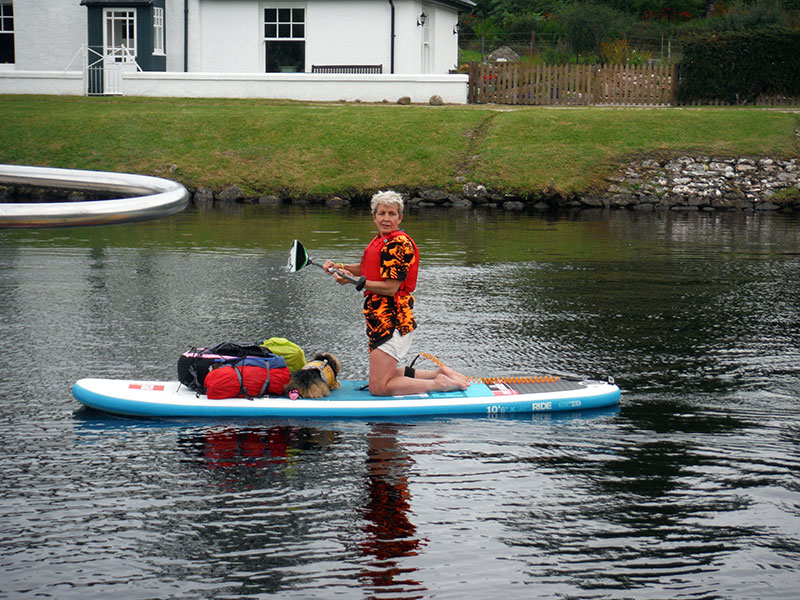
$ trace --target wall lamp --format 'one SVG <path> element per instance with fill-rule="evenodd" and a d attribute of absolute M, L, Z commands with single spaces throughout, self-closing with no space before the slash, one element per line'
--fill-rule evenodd
<path fill-rule="evenodd" d="M 457 22 L 454 26 L 453 29 L 453 33 L 454 35 L 458 35 L 460 31 L 460 23 Z"/>
<path fill-rule="evenodd" d="M 426 22 L 427 16 L 423 11 L 418 17 L 417 20 L 417 26 L 424 26 L 425 22 Z"/>

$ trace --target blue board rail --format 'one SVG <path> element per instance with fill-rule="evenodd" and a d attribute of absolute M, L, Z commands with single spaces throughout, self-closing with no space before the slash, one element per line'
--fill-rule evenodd
<path fill-rule="evenodd" d="M 168 382 L 96 379 L 81 379 L 73 385 L 72 394 L 82 404 L 93 409 L 120 416 L 167 418 L 272 417 L 287 418 L 291 417 L 314 418 L 322 417 L 355 418 L 446 415 L 468 414 L 492 416 L 531 413 L 545 413 L 603 408 L 619 404 L 620 389 L 612 383 L 590 381 L 564 383 L 561 390 L 546 386 L 540 391 L 517 392 L 494 388 L 484 383 L 473 383 L 467 390 L 392 397 L 377 397 L 362 389 L 364 381 L 342 381 L 341 386 L 325 398 L 292 400 L 287 397 L 239 398 L 212 400 L 183 386 L 176 381 Z"/>

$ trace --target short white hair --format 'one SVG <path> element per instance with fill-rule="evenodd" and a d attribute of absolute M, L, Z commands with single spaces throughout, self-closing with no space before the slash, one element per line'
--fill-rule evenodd
<path fill-rule="evenodd" d="M 403 215 L 404 203 L 402 197 L 399 193 L 391 190 L 381 191 L 374 194 L 371 199 L 371 210 L 373 214 L 376 212 L 378 206 L 382 204 L 385 205 L 397 207 L 399 214 Z"/>

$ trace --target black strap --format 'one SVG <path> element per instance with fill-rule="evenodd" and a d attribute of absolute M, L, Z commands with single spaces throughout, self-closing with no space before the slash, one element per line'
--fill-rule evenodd
<path fill-rule="evenodd" d="M 243 379 L 243 373 L 239 369 L 239 365 L 232 365 L 239 381 L 240 393 L 243 397 L 248 397 L 247 391 L 244 386 Z"/>
<path fill-rule="evenodd" d="M 267 375 L 257 397 L 261 397 L 265 395 L 265 391 L 267 391 L 269 387 L 270 379 L 270 370 L 268 361 L 265 362 L 266 367 Z"/>
<path fill-rule="evenodd" d="M 238 364 L 232 365 L 239 381 L 240 390 L 240 394 L 247 399 L 259 398 L 264 396 L 269 387 L 270 379 L 269 370 L 270 372 L 268 361 L 265 361 L 265 368 L 267 372 L 267 375 L 257 395 L 251 396 L 248 392 L 244 385 L 243 379 L 244 359 Z"/>

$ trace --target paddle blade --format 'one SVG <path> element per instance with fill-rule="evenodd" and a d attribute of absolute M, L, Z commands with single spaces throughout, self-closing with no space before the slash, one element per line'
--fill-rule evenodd
<path fill-rule="evenodd" d="M 294 240 L 290 252 L 287 268 L 290 272 L 297 272 L 308 264 L 308 255 L 303 245 L 298 240 Z"/>

